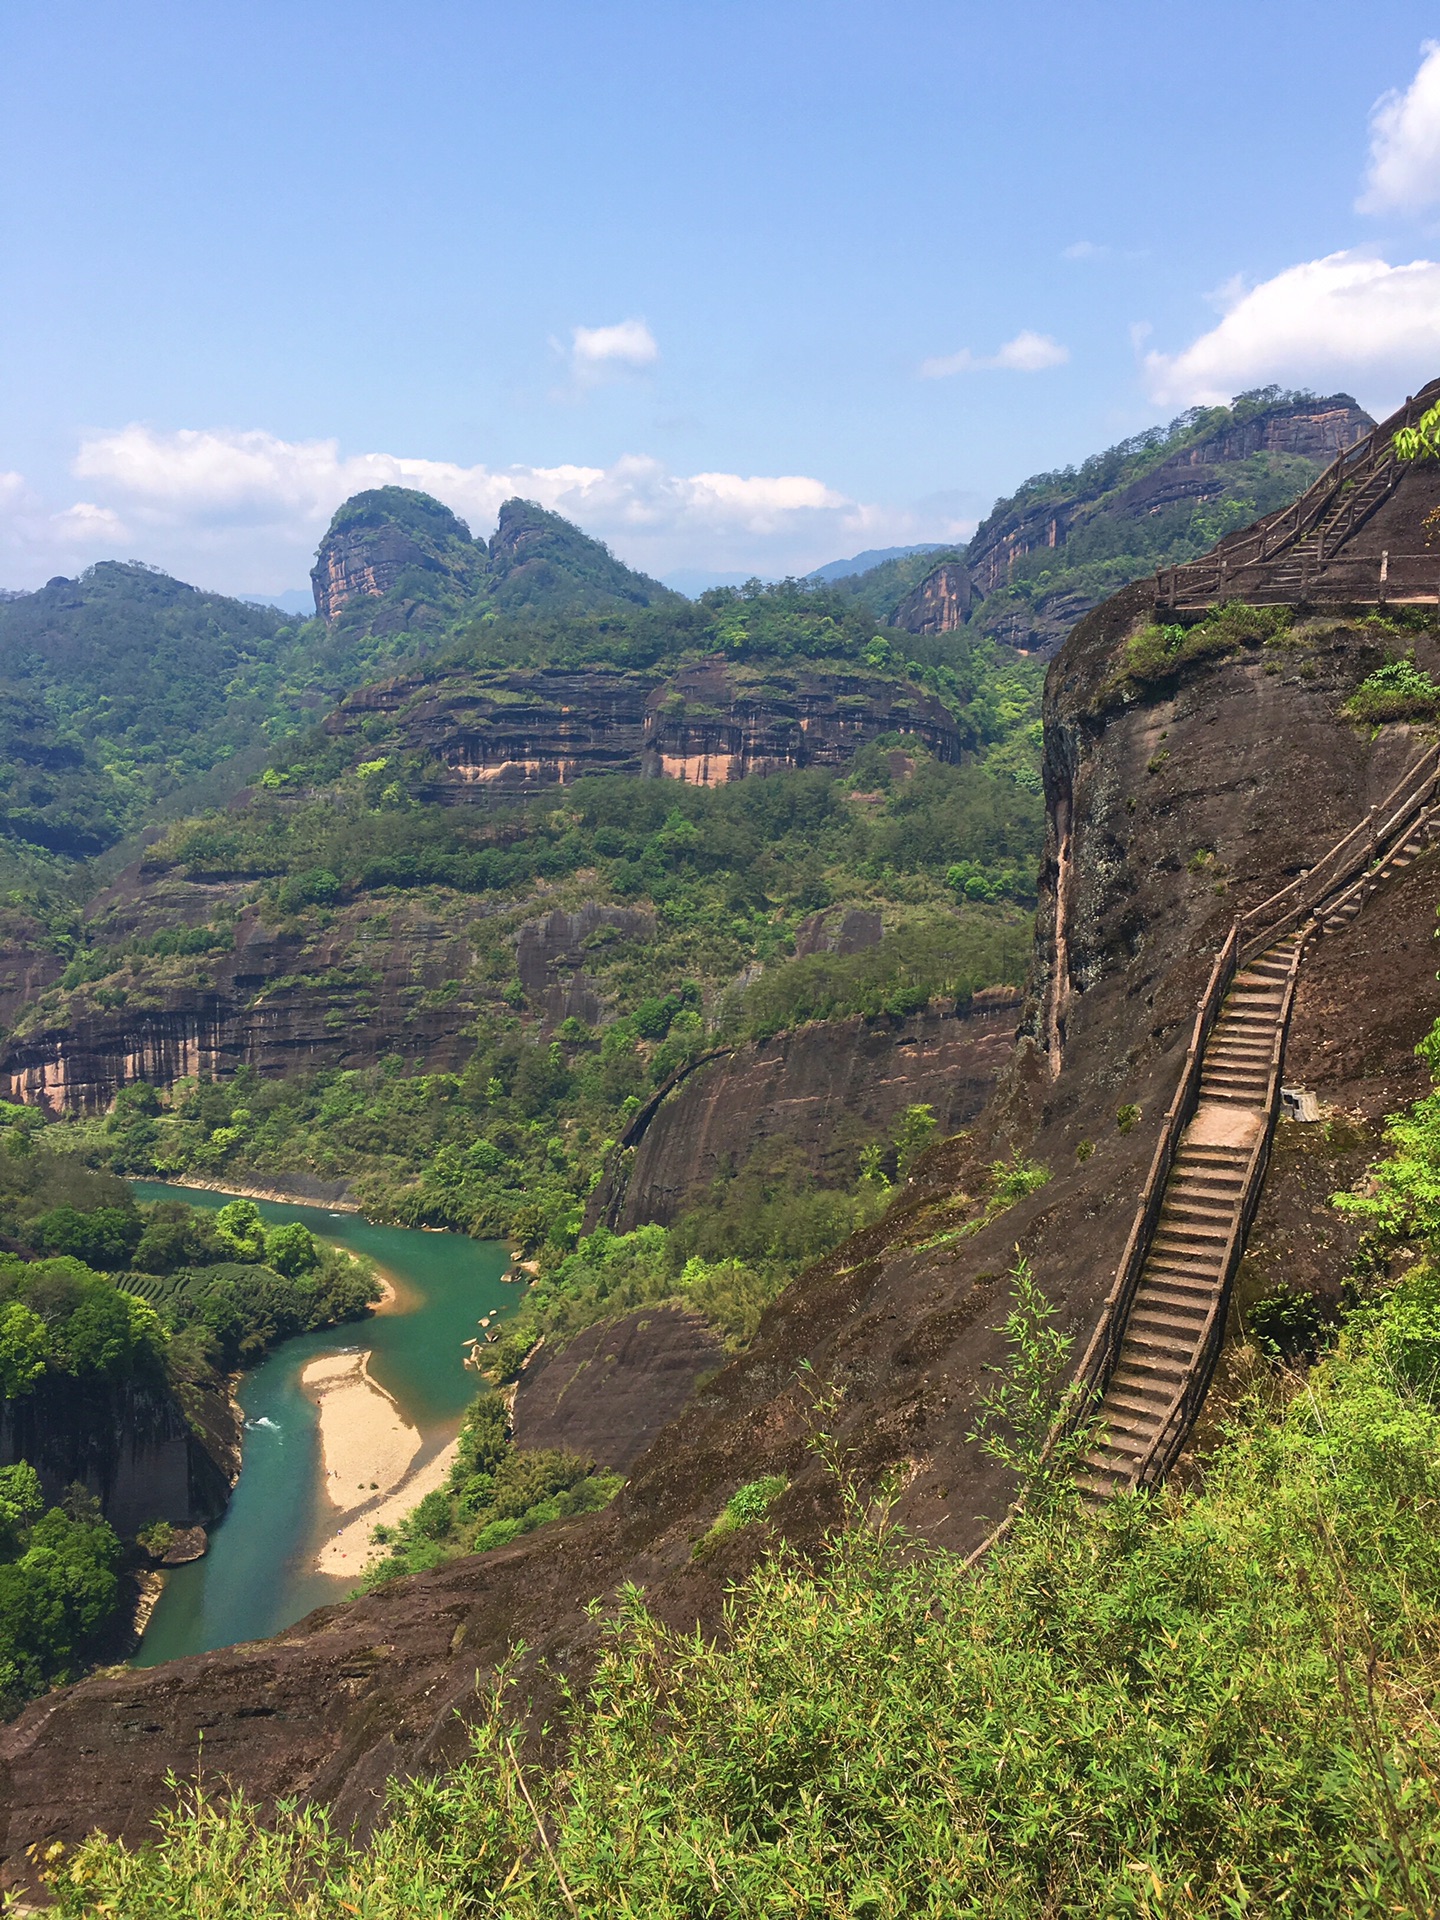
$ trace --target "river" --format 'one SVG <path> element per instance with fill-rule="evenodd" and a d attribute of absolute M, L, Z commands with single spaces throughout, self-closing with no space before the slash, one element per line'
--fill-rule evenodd
<path fill-rule="evenodd" d="M 522 1289 L 501 1279 L 511 1263 L 507 1246 L 454 1234 L 383 1226 L 321 1207 L 256 1201 L 268 1225 L 300 1220 L 318 1236 L 370 1257 L 398 1287 L 395 1308 L 366 1320 L 286 1340 L 241 1379 L 238 1396 L 245 1418 L 243 1470 L 205 1557 L 170 1573 L 133 1664 L 143 1666 L 280 1632 L 315 1607 L 344 1598 L 355 1579 L 329 1577 L 314 1569 L 314 1553 L 334 1514 L 323 1497 L 317 1409 L 300 1385 L 301 1370 L 317 1356 L 369 1349 L 371 1373 L 423 1435 L 422 1461 L 448 1443 L 481 1383 L 462 1366 L 462 1343 L 486 1312 L 514 1312 Z M 138 1180 L 130 1184 L 137 1200 L 179 1199 L 197 1207 L 218 1208 L 238 1196 Z"/>

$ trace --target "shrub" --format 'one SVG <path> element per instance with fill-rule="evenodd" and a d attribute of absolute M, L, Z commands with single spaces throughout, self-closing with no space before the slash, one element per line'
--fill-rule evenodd
<path fill-rule="evenodd" d="M 1342 711 L 1356 720 L 1373 725 L 1404 719 L 1432 718 L 1440 708 L 1440 689 L 1428 673 L 1417 666 L 1412 653 L 1399 659 L 1388 662 L 1367 676 L 1344 704 Z"/>

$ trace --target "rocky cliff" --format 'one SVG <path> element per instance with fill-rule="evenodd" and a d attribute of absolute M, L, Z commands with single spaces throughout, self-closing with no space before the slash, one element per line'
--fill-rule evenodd
<path fill-rule="evenodd" d="M 649 1220 L 668 1225 L 697 1193 L 762 1156 L 800 1160 L 822 1182 L 849 1179 L 859 1144 L 892 1131 L 908 1106 L 928 1103 L 943 1134 L 955 1133 L 982 1110 L 1012 1050 L 1020 994 L 1002 987 L 982 996 L 975 1011 L 926 1013 L 905 1019 L 823 1021 L 724 1053 L 702 1064 L 627 1133 L 617 1165 L 593 1198 L 587 1219 L 624 1232 Z"/>
<path fill-rule="evenodd" d="M 417 673 L 359 689 L 325 722 L 328 731 L 366 753 L 383 749 L 423 755 L 434 770 L 426 797 L 449 802 L 525 798 L 598 772 L 672 778 L 710 786 L 787 767 L 842 766 L 863 746 L 888 731 L 912 734 L 942 760 L 957 763 L 963 750 L 957 721 L 938 698 L 908 682 L 862 668 L 847 669 L 774 664 L 762 668 L 715 659 L 686 666 L 667 676 L 612 668 L 523 668 Z"/>
<path fill-rule="evenodd" d="M 1202 434 L 1118 488 L 1055 487 L 1048 498 L 1026 499 L 1024 489 L 1017 505 L 999 504 L 977 533 L 966 556 L 977 591 L 986 595 L 1007 583 L 1019 560 L 1032 553 L 1062 549 L 1079 529 L 1101 512 L 1111 521 L 1143 520 L 1179 504 L 1200 504 L 1220 496 L 1231 476 L 1224 470 L 1257 454 L 1287 455 L 1310 462 L 1316 472 L 1372 430 L 1375 422 L 1346 394 L 1319 401 L 1298 400 L 1261 410 L 1246 418 L 1228 419 L 1214 431 Z"/>
<path fill-rule="evenodd" d="M 904 631 L 920 634 L 949 632 L 961 627 L 969 617 L 975 598 L 970 566 L 961 560 L 950 560 L 939 565 L 899 602 L 891 618 L 891 624 Z"/>
<path fill-rule="evenodd" d="M 1005 1506 L 1011 1484 L 971 1441 L 976 1395 L 1001 1354 L 1006 1270 L 1021 1249 L 1067 1330 L 1083 1346 L 1109 1287 L 1190 1031 L 1194 1002 L 1231 918 L 1307 867 L 1387 790 L 1416 748 L 1409 728 L 1356 729 L 1339 715 L 1340 702 L 1397 638 L 1358 621 L 1297 625 L 1278 646 L 1247 642 L 1141 689 L 1120 675 L 1123 640 L 1151 611 L 1145 589 L 1133 588 L 1089 617 L 1051 669 L 1045 709 L 1049 852 L 1022 1035 L 1002 1092 L 967 1134 L 922 1159 L 888 1217 L 819 1263 L 770 1309 L 753 1348 L 723 1368 L 633 1465 L 627 1487 L 609 1510 L 316 1614 L 273 1642 L 210 1654 L 147 1673 L 91 1680 L 31 1708 L 2 1738 L 7 1872 L 17 1874 L 30 1843 L 100 1825 L 140 1838 L 171 1767 L 185 1766 L 204 1727 L 206 1764 L 264 1798 L 293 1792 L 334 1803 L 341 1820 L 368 1819 L 385 1776 L 458 1756 L 482 1674 L 520 1632 L 529 1644 L 521 1685 L 540 1717 L 554 1704 L 543 1661 L 581 1676 L 598 1630 L 585 1608 L 633 1580 L 665 1621 L 718 1626 L 726 1584 L 761 1546 L 743 1531 L 698 1563 L 692 1550 L 736 1485 L 773 1471 L 792 1481 L 775 1517 L 802 1547 L 835 1518 L 834 1490 L 805 1446 L 812 1417 L 799 1383 L 802 1362 L 844 1395 L 837 1431 L 855 1473 L 904 1470 L 899 1519 L 943 1545 L 971 1547 Z M 1365 1128 L 1415 1086 L 1411 1046 L 1440 1010 L 1430 939 L 1439 874 L 1433 855 L 1329 943 L 1302 984 L 1295 1045 L 1318 1094 Z M 993 1161 L 1016 1150 L 1049 1171 L 1048 1183 L 986 1222 Z M 1323 1178 L 1292 1182 L 1284 1231 L 1318 1246 L 1334 1228 Z M 1440 670 L 1434 635 L 1409 632 L 1423 666 Z"/>
<path fill-rule="evenodd" d="M 1198 554 L 1228 525 L 1247 523 L 1261 510 L 1290 501 L 1341 451 L 1359 442 L 1376 424 L 1348 395 L 1286 396 L 1241 396 L 1232 409 L 1201 410 L 1122 444 L 1074 469 L 1036 477 L 990 511 L 961 559 L 941 560 L 894 608 L 892 624 L 915 633 L 951 632 L 974 618 L 978 632 L 1023 652 L 1053 653 L 1108 590 L 1164 561 Z"/>
<path fill-rule="evenodd" d="M 462 614 L 482 615 L 488 608 L 573 611 L 600 606 L 647 606 L 679 599 L 658 583 L 624 566 L 603 546 L 557 515 L 517 497 L 501 505 L 496 532 L 489 542 L 473 538 L 467 524 L 430 495 L 391 485 L 354 495 L 338 509 L 321 543 L 311 577 L 318 617 L 333 623 L 343 618 L 380 633 L 435 626 Z"/>

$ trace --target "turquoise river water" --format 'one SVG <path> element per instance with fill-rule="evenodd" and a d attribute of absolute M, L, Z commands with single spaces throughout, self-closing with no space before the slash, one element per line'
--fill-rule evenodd
<path fill-rule="evenodd" d="M 476 1242 L 462 1235 L 373 1225 L 356 1214 L 334 1213 L 322 1207 L 256 1202 L 268 1224 L 299 1220 L 319 1236 L 370 1257 L 398 1289 L 397 1307 L 366 1320 L 285 1341 L 242 1379 L 237 1394 L 245 1417 L 243 1468 L 226 1514 L 214 1531 L 206 1557 L 171 1572 L 133 1664 L 143 1666 L 276 1633 L 318 1606 L 344 1597 L 355 1581 L 316 1572 L 312 1558 L 334 1512 L 323 1498 L 317 1410 L 298 1384 L 301 1371 L 316 1356 L 365 1349 L 371 1351 L 370 1372 L 422 1434 L 425 1458 L 447 1444 L 480 1384 L 462 1365 L 462 1343 L 486 1312 L 514 1312 L 522 1290 L 502 1279 L 511 1262 L 505 1244 Z M 137 1200 L 180 1199 L 195 1206 L 218 1208 L 236 1196 L 150 1182 L 133 1182 Z"/>

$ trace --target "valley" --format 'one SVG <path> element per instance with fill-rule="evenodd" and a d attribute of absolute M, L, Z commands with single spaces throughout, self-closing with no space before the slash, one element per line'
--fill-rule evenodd
<path fill-rule="evenodd" d="M 57 847 L 39 811 L 10 821 L 0 1073 L 6 1245 L 7 1463 L 48 1448 L 46 1496 L 77 1525 L 139 1534 L 150 1447 L 170 1450 L 174 1523 L 219 1519 L 236 1462 L 215 1440 L 235 1372 L 247 1462 L 206 1557 L 172 1571 L 134 1665 L 101 1665 L 96 1635 L 16 1688 L 1 1741 L 7 1882 L 33 1885 L 32 1845 L 78 1846 L 61 1910 L 170 1869 L 133 1849 L 197 1742 L 312 1876 L 399 1861 L 375 1913 L 406 1913 L 405 1872 L 478 1911 L 548 1914 L 620 1897 L 684 1903 L 697 1883 L 653 1811 L 614 1865 L 625 1806 L 673 1792 L 717 1873 L 861 1912 L 874 1875 L 1048 1874 L 1022 1814 L 1027 1790 L 1092 1838 L 1068 1869 L 1075 1899 L 1114 1902 L 1140 1844 L 1147 1751 L 1166 1753 L 1152 1857 L 1177 1877 L 1222 1858 L 1263 1903 L 1276 1850 L 1292 1845 L 1329 1886 L 1354 1865 L 1305 1809 L 1332 1792 L 1353 1823 L 1369 1789 L 1332 1783 L 1358 1737 L 1313 1675 L 1328 1654 L 1305 1597 L 1332 1563 L 1395 1672 L 1418 1672 L 1424 1629 L 1387 1595 L 1389 1574 L 1425 1591 L 1433 1424 L 1430 1175 L 1435 1022 L 1433 850 L 1381 831 L 1440 720 L 1440 581 L 1405 601 L 1313 603 L 1285 569 L 1332 457 L 1392 440 L 1350 401 L 1265 390 L 1185 417 L 1001 501 L 967 549 L 908 552 L 842 577 L 672 595 L 551 513 L 509 501 L 488 543 L 428 496 L 389 486 L 353 497 L 319 548 L 314 623 L 256 617 L 221 731 Z M 1171 1104 L 1191 1081 L 1203 1101 L 1246 1096 L 1271 1155 L 1214 1285 L 1218 1329 L 1161 1487 L 1080 1426 L 1097 1513 L 1073 1497 L 1065 1389 L 1081 1354 L 1159 1339 L 1115 1277 L 1158 1273 L 1190 1187 L 1133 1224 L 1194 1115 Z M 1283 1120 L 1240 1013 L 1221 1020 L 1205 1079 L 1187 1051 L 1233 924 L 1259 924 L 1369 822 L 1353 911 L 1283 928 L 1286 988 L 1241 970 L 1236 1006 L 1263 991 L 1301 1119 Z M 140 1399 L 116 1361 L 105 1439 L 64 1426 L 83 1370 L 47 1293 L 127 1316 Z M 1395 459 L 1332 555 L 1424 551 L 1436 466 Z M 1283 530 L 1246 597 L 1174 609 L 1156 582 L 1260 523 Z M 346 1397 L 395 1458 L 327 1511 Z M 786 1757 L 762 1817 L 742 1809 L 717 1752 L 759 1775 L 810 1710 L 825 1729 Z M 907 1728 L 926 1821 L 906 1831 L 892 1747 L 865 1746 L 864 1714 Z M 1036 1723 L 1016 1788 L 992 1764 L 1000 1696 Z M 1373 1706 L 1414 1779 L 1431 1737 L 1396 1690 Z M 1247 1816 L 1192 1819 L 1226 1714 L 1226 1774 Z M 1354 1497 L 1329 1533 L 1296 1531 L 1322 1464 Z M 91 577 L 0 606 L 16 622 L 91 606 Z M 854 1871 L 822 1829 L 858 1777 Z M 475 1839 L 468 1862 L 439 1861 L 428 1806 Z M 347 1248 L 424 1297 L 372 1315 L 376 1284 Z M 1123 1441 L 1125 1369 L 1085 1375 Z M 1118 1797 L 1102 1806 L 1080 1724 L 1114 1755 Z M 274 1807 L 296 1799 L 334 1814 L 333 1845 Z M 114 738 L 75 733 L 75 790 Z M 194 1814 L 217 1847 L 254 1815 Z M 914 1647 L 904 1701 L 877 1660 Z M 1307 1391 L 1334 1416 L 1333 1443 L 1304 1425 Z M 224 727 L 255 732 L 264 756 L 222 752 Z M 239 1201 L 246 1192 L 314 1196 L 319 1208 Z M 332 1396 L 321 1463 L 313 1402 Z"/>

